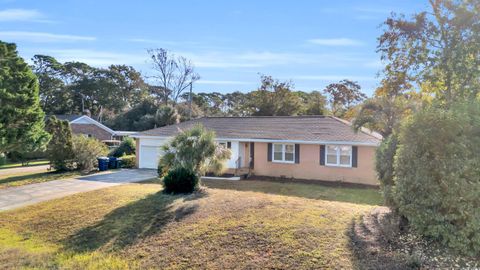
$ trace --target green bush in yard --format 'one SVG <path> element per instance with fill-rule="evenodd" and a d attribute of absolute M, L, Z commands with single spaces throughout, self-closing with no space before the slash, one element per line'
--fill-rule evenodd
<path fill-rule="evenodd" d="M 395 198 L 399 208 L 400 214 L 406 217 L 413 228 L 427 237 L 437 240 L 462 253 L 474 255 L 480 255 L 480 104 L 476 102 L 454 104 L 447 110 L 433 106 L 416 114 L 405 122 L 401 129 L 395 164 Z"/>
<path fill-rule="evenodd" d="M 68 121 L 64 121 L 57 119 L 54 115 L 48 118 L 46 125 L 46 131 L 51 134 L 52 137 L 47 146 L 46 155 L 52 166 L 55 170 L 60 171 L 72 170 L 75 168 L 74 159 L 75 155 L 74 153 L 73 138 L 71 129 Z"/>
<path fill-rule="evenodd" d="M 396 134 L 392 134 L 384 139 L 380 146 L 376 149 L 376 162 L 375 166 L 380 183 L 380 187 L 385 201 L 385 204 L 391 208 L 396 213 L 398 209 L 393 196 L 394 180 L 394 160 L 397 148 L 398 138 Z"/>
<path fill-rule="evenodd" d="M 93 170 L 98 163 L 97 157 L 101 156 L 105 156 L 108 152 L 108 148 L 105 144 L 94 138 L 89 138 L 83 135 L 78 135 L 73 137 L 74 153 L 74 159 L 78 170 L 89 172 Z"/>
<path fill-rule="evenodd" d="M 136 156 L 134 155 L 125 155 L 127 156 L 122 156 L 121 159 L 122 160 L 121 163 L 122 168 L 135 168 L 136 164 Z"/>
<path fill-rule="evenodd" d="M 7 163 L 7 159 L 5 154 L 4 153 L 0 153 L 0 165 L 5 165 Z"/>
<path fill-rule="evenodd" d="M 109 155 L 110 156 L 117 157 L 121 157 L 125 155 L 130 155 L 135 154 L 136 147 L 134 139 L 127 137 L 123 139 L 123 140 L 119 146 L 111 151 Z"/>
<path fill-rule="evenodd" d="M 194 191 L 198 187 L 199 183 L 199 179 L 195 172 L 185 168 L 179 167 L 169 171 L 163 179 L 164 192 L 168 193 L 172 193 L 176 194 L 181 193 L 190 193 Z"/>

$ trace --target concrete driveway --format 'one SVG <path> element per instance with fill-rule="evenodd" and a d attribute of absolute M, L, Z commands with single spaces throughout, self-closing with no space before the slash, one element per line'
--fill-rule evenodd
<path fill-rule="evenodd" d="M 157 176 L 157 172 L 154 170 L 130 169 L 121 169 L 123 170 L 110 171 L 93 175 L 76 177 L 74 178 L 58 180 L 4 189 L 0 191 L 0 210 L 8 210 L 49 200 L 66 196 L 77 193 L 130 183 L 137 182 L 153 178 Z"/>

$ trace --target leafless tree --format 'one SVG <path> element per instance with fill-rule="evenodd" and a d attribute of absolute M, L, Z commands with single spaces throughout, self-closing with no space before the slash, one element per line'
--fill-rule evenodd
<path fill-rule="evenodd" d="M 154 70 L 158 73 L 152 77 L 158 81 L 160 94 L 166 106 L 170 99 L 175 105 L 182 92 L 193 85 L 194 82 L 200 79 L 200 76 L 195 72 L 193 63 L 188 59 L 182 56 L 178 56 L 165 49 L 162 48 L 158 49 L 149 49 L 148 52 L 151 58 Z"/>

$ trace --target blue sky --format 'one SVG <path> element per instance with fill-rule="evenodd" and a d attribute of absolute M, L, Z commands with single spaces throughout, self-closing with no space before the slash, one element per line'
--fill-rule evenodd
<path fill-rule="evenodd" d="M 369 1 L 279 1 L 256 0 L 228 1 L 187 0 L 177 1 L 89 1 L 28 1 L 0 0 L 0 40 L 17 43 L 20 54 L 28 60 L 35 54 L 51 55 L 62 61 L 81 61 L 96 66 L 107 66 L 111 64 L 125 64 L 134 66 L 146 76 L 153 75 L 146 50 L 150 48 L 165 48 L 192 60 L 202 79 L 195 85 L 194 92 L 217 92 L 248 91 L 256 89 L 259 83 L 259 73 L 270 75 L 282 80 L 292 80 L 297 90 L 321 90 L 328 84 L 345 78 L 358 81 L 366 94 L 371 95 L 378 83 L 376 75 L 381 68 L 380 56 L 375 52 L 376 39 L 381 33 L 380 25 L 391 12 L 410 14 L 428 9 L 428 1 L 389 1 L 385 0 Z"/>

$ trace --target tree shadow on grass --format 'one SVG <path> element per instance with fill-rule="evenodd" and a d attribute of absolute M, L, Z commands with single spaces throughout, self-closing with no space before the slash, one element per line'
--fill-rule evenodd
<path fill-rule="evenodd" d="M 380 209 L 374 209 L 372 212 L 361 217 L 360 220 L 353 219 L 347 235 L 349 238 L 349 247 L 352 252 L 353 258 L 353 264 L 355 269 L 391 269 L 395 270 L 406 269 L 418 269 L 418 265 L 413 258 L 398 253 L 390 248 L 388 243 L 396 237 L 397 233 L 396 228 L 389 218 L 389 214 Z"/>
<path fill-rule="evenodd" d="M 193 201 L 202 197 L 206 196 L 206 193 L 198 192 L 188 195 L 170 195 L 160 192 L 150 195 L 143 199 L 128 204 L 114 210 L 108 214 L 98 223 L 82 229 L 72 236 L 65 240 L 65 245 L 66 249 L 78 252 L 90 251 L 98 249 L 117 250 L 132 244 L 138 240 L 151 235 L 161 232 L 166 225 L 173 221 L 179 221 L 194 213 L 199 208 L 197 204 L 189 202 L 179 207 L 175 207 L 174 201 L 182 198 L 184 202 L 189 201 Z"/>

